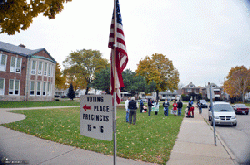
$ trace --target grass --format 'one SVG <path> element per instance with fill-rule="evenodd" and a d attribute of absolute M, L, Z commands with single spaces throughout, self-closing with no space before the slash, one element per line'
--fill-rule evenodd
<path fill-rule="evenodd" d="M 165 164 L 169 160 L 171 149 L 172 151 L 176 139 L 180 129 L 180 126 L 184 116 L 184 111 L 185 107 L 184 106 L 182 116 L 175 116 L 171 115 L 166 118 L 163 114 L 163 107 L 161 106 L 158 115 L 154 115 L 154 111 L 150 117 L 145 113 L 139 113 L 137 109 L 137 118 L 136 125 L 131 125 L 125 122 L 125 111 L 123 107 L 118 107 L 117 110 L 117 156 L 130 159 L 139 160 L 161 164 Z M 108 155 L 113 155 L 113 141 L 109 141 L 99 140 L 80 135 L 80 108 L 64 108 L 62 109 L 40 110 L 12 111 L 14 112 L 23 114 L 26 116 L 25 120 L 13 122 L 14 123 L 3 124 L 3 126 L 32 135 L 34 135 L 40 138 L 54 141 L 59 143 L 78 147 L 82 149 L 90 150 Z"/>
<path fill-rule="evenodd" d="M 52 106 L 80 106 L 80 102 L 78 101 L 50 101 L 46 102 L 42 101 L 0 101 L 0 107 L 3 108 L 16 108 L 31 107 L 35 107 Z"/>

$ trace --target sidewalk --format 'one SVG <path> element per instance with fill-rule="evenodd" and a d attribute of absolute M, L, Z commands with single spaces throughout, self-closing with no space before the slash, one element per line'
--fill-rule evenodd
<path fill-rule="evenodd" d="M 52 141 L 40 139 L 40 138 L 20 132 L 11 130 L 5 127 L 0 126 L 0 165 L 2 157 L 6 157 L 10 160 L 28 160 L 30 165 L 36 165 L 34 164 L 45 165 L 58 165 L 56 164 L 65 165 L 70 164 L 79 165 L 112 165 L 114 157 L 105 155 L 91 151 L 85 150 L 70 146 L 57 143 Z M 25 110 L 38 109 L 61 108 L 66 108 L 64 107 L 38 107 L 34 108 L 12 108 L 8 109 L 0 108 L 0 124 L 12 122 L 21 120 L 26 119 L 24 115 L 7 112 L 10 110 Z M 117 165 L 153 165 L 153 163 L 149 163 L 140 161 L 136 161 L 124 158 L 116 157 L 116 161 Z"/>
<path fill-rule="evenodd" d="M 227 148 L 223 142 L 216 138 L 216 142 L 217 146 L 215 146 L 214 137 L 214 133 L 211 126 L 207 124 L 202 116 L 198 113 L 198 109 L 195 107 L 195 113 L 194 118 L 184 118 L 176 141 L 173 149 L 170 156 L 170 160 L 167 163 L 167 165 L 196 164 L 211 164 L 222 165 L 226 164 L 231 165 L 237 164 L 233 160 L 234 156 L 224 148 Z"/>

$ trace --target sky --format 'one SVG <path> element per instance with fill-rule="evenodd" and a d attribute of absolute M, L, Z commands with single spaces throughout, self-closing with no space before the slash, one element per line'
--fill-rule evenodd
<path fill-rule="evenodd" d="M 126 68 L 135 71 L 140 60 L 155 53 L 161 53 L 171 60 L 181 76 L 179 85 L 185 86 L 192 82 L 196 86 L 205 86 L 209 81 L 221 87 L 232 66 L 243 66 L 250 68 L 250 8 L 247 0 L 218 0 L 214 1 L 186 0 L 120 0 L 120 6 L 126 45 L 129 60 Z M 26 30 L 14 35 L 0 34 L 0 41 L 13 44 L 17 46 L 22 43 L 29 49 L 45 48 L 55 59 L 62 67 L 62 63 L 69 54 L 77 50 L 86 49 L 99 50 L 102 54 L 104 58 L 109 59 L 110 55 L 110 50 L 108 46 L 111 19 L 113 11 L 114 0 L 97 0 L 93 1 L 81 0 L 74 0 L 65 4 L 64 9 L 55 19 L 51 20 L 41 15 L 34 19 L 30 27 Z"/>

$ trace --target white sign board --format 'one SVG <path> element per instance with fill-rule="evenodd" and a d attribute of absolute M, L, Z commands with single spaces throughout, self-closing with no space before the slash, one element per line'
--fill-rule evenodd
<path fill-rule="evenodd" d="M 113 111 L 112 104 L 112 96 L 110 95 L 82 95 L 80 98 L 80 134 L 86 136 L 102 140 L 112 140 L 113 134 L 113 130 L 112 126 L 113 122 L 112 111 Z"/>
<path fill-rule="evenodd" d="M 205 88 L 207 89 L 207 98 L 210 99 L 210 87 Z M 211 88 L 211 94 L 212 98 L 215 98 L 214 88 Z"/>

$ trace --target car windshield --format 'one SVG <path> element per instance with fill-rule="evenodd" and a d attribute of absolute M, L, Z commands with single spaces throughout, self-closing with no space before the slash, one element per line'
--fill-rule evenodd
<path fill-rule="evenodd" d="M 206 103 L 206 101 L 204 100 L 200 100 L 200 103 Z"/>
<path fill-rule="evenodd" d="M 213 106 L 215 112 L 229 111 L 230 112 L 235 110 L 230 106 L 232 105 L 226 104 L 218 104 Z"/>

